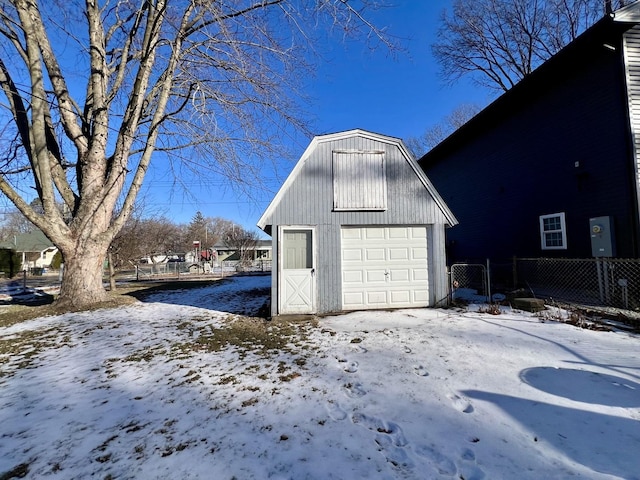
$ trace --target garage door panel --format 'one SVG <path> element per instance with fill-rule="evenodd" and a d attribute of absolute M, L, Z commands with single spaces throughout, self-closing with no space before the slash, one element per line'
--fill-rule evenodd
<path fill-rule="evenodd" d="M 357 270 L 353 271 L 347 271 L 343 272 L 343 282 L 346 284 L 354 284 L 358 285 L 362 284 L 364 276 L 362 270 Z"/>
<path fill-rule="evenodd" d="M 429 297 L 427 289 L 424 289 L 420 290 L 413 290 L 412 295 L 413 293 L 413 302 L 416 303 L 421 303 L 428 304 Z"/>
<path fill-rule="evenodd" d="M 363 258 L 362 253 L 362 249 L 351 248 L 347 249 L 343 249 L 342 253 L 342 257 L 343 261 L 348 262 L 362 262 Z"/>
<path fill-rule="evenodd" d="M 426 269 L 413 269 L 411 273 L 411 277 L 414 282 L 425 282 L 428 280 L 428 276 L 427 271 Z"/>
<path fill-rule="evenodd" d="M 368 262 L 372 262 L 386 260 L 386 250 L 381 248 L 371 248 L 363 247 L 364 257 Z"/>
<path fill-rule="evenodd" d="M 362 233 L 361 238 L 365 240 L 380 240 L 385 239 L 385 228 L 372 228 L 370 227 L 365 229 L 361 229 Z"/>
<path fill-rule="evenodd" d="M 343 295 L 343 308 L 347 309 L 358 308 L 365 303 L 364 298 L 364 292 L 345 292 Z"/>
<path fill-rule="evenodd" d="M 411 278 L 411 271 L 408 269 L 394 269 L 389 271 L 389 279 L 391 283 L 404 282 L 408 282 Z"/>
<path fill-rule="evenodd" d="M 366 270 L 365 273 L 366 283 L 386 283 L 386 272 L 383 270 Z"/>
<path fill-rule="evenodd" d="M 407 228 L 389 228 L 388 231 L 388 238 L 394 240 L 399 239 L 404 240 L 408 239 L 411 235 L 411 229 Z"/>
<path fill-rule="evenodd" d="M 422 227 L 409 227 L 409 229 L 408 229 L 411 233 L 411 238 L 416 239 L 425 239 L 425 241 L 427 237 L 426 228 Z"/>
<path fill-rule="evenodd" d="M 367 304 L 374 306 L 383 306 L 388 304 L 388 292 L 384 291 L 367 291 L 366 296 Z"/>
<path fill-rule="evenodd" d="M 427 258 L 427 251 L 426 247 L 422 248 L 412 248 L 411 251 L 411 258 L 415 260 L 426 260 Z"/>
<path fill-rule="evenodd" d="M 403 290 L 401 291 L 394 291 L 390 292 L 391 294 L 391 301 L 392 305 L 403 304 L 410 303 L 412 299 L 412 293 L 408 290 Z"/>
<path fill-rule="evenodd" d="M 345 240 L 358 240 L 362 239 L 362 235 L 363 233 L 362 229 L 356 228 L 348 228 L 342 230 L 342 239 Z"/>
<path fill-rule="evenodd" d="M 410 252 L 407 247 L 401 248 L 389 248 L 388 251 L 389 252 L 388 257 L 390 261 L 406 261 L 410 259 Z"/>
<path fill-rule="evenodd" d="M 342 272 L 343 308 L 350 309 L 418 307 L 428 305 L 428 275 L 427 268 L 426 227 L 344 227 L 342 231 Z"/>

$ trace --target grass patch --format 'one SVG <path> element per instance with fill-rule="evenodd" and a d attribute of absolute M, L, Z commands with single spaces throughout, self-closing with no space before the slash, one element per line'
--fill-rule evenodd
<path fill-rule="evenodd" d="M 175 291 L 200 288 L 228 281 L 224 279 L 212 279 L 210 280 L 193 280 L 150 282 L 128 282 L 119 286 L 115 291 L 108 291 L 109 297 L 107 301 L 97 303 L 82 311 L 93 311 L 101 309 L 117 308 L 123 306 L 130 305 L 160 291 Z M 41 317 L 54 316 L 70 313 L 68 309 L 57 307 L 55 303 L 56 296 L 45 295 L 36 302 L 29 303 L 19 302 L 9 304 L 0 307 L 0 327 L 10 326 L 18 323 Z"/>
<path fill-rule="evenodd" d="M 57 307 L 55 303 L 51 303 L 46 305 L 12 305 L 4 306 L 0 317 L 0 327 L 5 327 L 37 318 L 61 315 L 69 312 L 70 310 Z M 104 302 L 97 303 L 83 311 L 93 311 L 108 308 L 114 308 L 135 303 L 135 299 L 124 294 L 116 293 L 111 293 L 109 299 Z"/>
<path fill-rule="evenodd" d="M 54 328 L 43 330 L 28 330 L 0 339 L 0 378 L 14 373 L 17 369 L 26 368 L 33 364 L 36 357 L 44 350 L 71 346 L 68 336 L 64 335 L 64 326 L 59 325 Z M 109 300 L 95 304 L 85 311 L 115 308 L 133 304 L 151 293 L 163 290 L 198 288 L 211 284 L 213 281 L 158 282 L 132 282 L 112 292 L 108 292 Z M 0 327 L 7 327 L 38 318 L 62 315 L 69 312 L 65 309 L 58 308 L 55 303 L 44 304 L 26 304 L 22 303 L 0 306 Z M 149 361 L 154 357 L 167 354 L 166 350 L 158 348 L 139 351 L 122 360 L 127 361 Z"/>
<path fill-rule="evenodd" d="M 166 350 L 161 347 L 147 347 L 136 352 L 124 358 L 123 361 L 128 362 L 148 362 L 157 356 L 162 356 L 167 354 Z"/>
<path fill-rule="evenodd" d="M 317 320 L 309 321 L 275 320 L 267 321 L 261 318 L 233 316 L 225 322 L 223 327 L 212 329 L 200 329 L 198 338 L 194 342 L 194 348 L 206 351 L 219 351 L 230 346 L 239 349 L 241 359 L 249 352 L 253 352 L 265 356 L 271 353 L 279 352 L 296 353 L 294 348 L 305 342 L 308 337 L 308 329 L 317 326 Z"/>
<path fill-rule="evenodd" d="M 232 348 L 239 359 L 244 359 L 251 355 L 267 359 L 274 358 L 284 355 L 286 362 L 276 362 L 272 372 L 266 372 L 255 363 L 239 376 L 253 376 L 262 379 L 272 378 L 281 382 L 289 382 L 301 375 L 292 370 L 303 370 L 314 348 L 309 338 L 311 331 L 319 325 L 317 319 L 274 319 L 269 321 L 262 318 L 230 314 L 224 316 L 201 314 L 193 317 L 180 319 L 171 328 L 181 332 L 180 339 L 171 342 L 130 348 L 122 357 L 109 359 L 106 363 L 106 378 L 113 378 L 113 363 L 130 363 L 169 362 L 190 358 L 199 353 L 213 353 Z M 54 322 L 56 327 L 22 331 L 0 338 L 0 377 L 13 375 L 18 369 L 30 367 L 45 350 L 67 347 L 73 347 L 65 322 Z M 163 290 L 172 291 L 204 287 L 213 283 L 218 284 L 221 280 L 201 281 L 133 282 L 110 293 L 110 301 L 93 306 L 91 310 L 106 308 L 115 308 L 135 303 L 153 293 Z M 63 313 L 52 304 L 39 306 L 14 305 L 6 307 L 5 313 L 0 313 L 0 327 L 40 317 L 55 316 Z M 186 383 L 199 382 L 201 378 L 197 370 L 187 369 L 181 380 Z M 230 373 L 218 379 L 220 384 L 239 384 L 242 380 Z M 99 324 L 90 328 L 103 328 Z M 242 291 L 241 295 L 251 295 Z"/>
<path fill-rule="evenodd" d="M 29 464 L 23 463 L 18 465 L 12 469 L 6 472 L 0 474 L 0 480 L 6 480 L 18 478 L 22 478 L 26 477 L 29 472 Z"/>
<path fill-rule="evenodd" d="M 56 349 L 71 346 L 70 338 L 66 335 L 60 335 L 59 328 L 51 328 L 46 330 L 30 331 L 25 331 L 0 340 L 0 378 L 5 376 L 12 375 L 17 369 L 27 368 L 32 365 L 35 359 L 43 350 L 50 349 Z M 12 365 L 7 371 L 6 367 L 10 364 Z"/>

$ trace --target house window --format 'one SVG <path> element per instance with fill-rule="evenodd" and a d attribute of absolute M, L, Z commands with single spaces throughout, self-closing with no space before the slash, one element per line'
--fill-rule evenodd
<path fill-rule="evenodd" d="M 387 187 L 386 182 L 386 169 L 384 159 L 384 153 L 380 151 L 333 151 L 333 160 L 334 210 L 386 210 Z"/>
<path fill-rule="evenodd" d="M 540 216 L 540 223 L 541 245 L 542 250 L 552 250 L 567 249 L 565 214 L 563 213 L 558 213 L 554 214 L 544 215 Z"/>

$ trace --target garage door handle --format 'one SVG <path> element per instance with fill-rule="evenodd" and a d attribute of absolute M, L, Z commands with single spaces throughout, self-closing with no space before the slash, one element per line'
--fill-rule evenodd
<path fill-rule="evenodd" d="M 314 276 L 315 274 L 315 270 L 313 267 L 311 270 L 311 276 Z"/>

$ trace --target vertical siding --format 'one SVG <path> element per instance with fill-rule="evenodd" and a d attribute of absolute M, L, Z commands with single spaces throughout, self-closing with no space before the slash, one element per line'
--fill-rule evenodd
<path fill-rule="evenodd" d="M 317 267 L 317 309 L 319 313 L 341 310 L 341 291 L 340 226 L 411 225 L 435 225 L 433 239 L 429 240 L 430 249 L 428 257 L 437 270 L 428 274 L 435 283 L 431 286 L 432 298 L 442 295 L 442 285 L 446 285 L 446 280 L 436 279 L 440 276 L 447 276 L 442 267 L 445 263 L 444 254 L 444 237 L 437 232 L 444 232 L 445 215 L 416 175 L 397 145 L 361 136 L 354 136 L 336 140 L 320 142 L 305 162 L 295 179 L 283 193 L 266 224 L 273 225 L 274 245 L 274 259 L 277 252 L 277 225 L 316 225 Z M 335 150 L 344 151 L 382 151 L 386 164 L 387 194 L 387 208 L 383 211 L 334 211 L 332 170 L 333 154 Z M 276 314 L 277 290 L 274 282 L 272 293 L 272 312 Z"/>
<path fill-rule="evenodd" d="M 626 69 L 630 124 L 633 148 L 634 179 L 635 197 L 636 205 L 635 218 L 636 226 L 640 221 L 638 217 L 640 210 L 640 27 L 636 26 L 624 34 L 624 42 L 625 64 Z"/>
<path fill-rule="evenodd" d="M 430 305 L 437 306 L 443 305 L 447 302 L 448 292 L 449 293 L 446 260 L 445 255 L 441 254 L 437 255 L 431 255 L 428 257 L 429 279 Z M 427 247 L 429 252 L 444 252 L 446 239 L 445 234 L 445 228 L 443 224 L 435 224 L 427 226 L 427 239 L 428 245 Z"/>
<path fill-rule="evenodd" d="M 334 208 L 344 210 L 361 209 L 365 207 L 372 209 L 382 210 L 386 208 L 386 161 L 382 152 L 361 152 L 345 151 L 339 152 L 333 151 L 333 162 Z"/>

